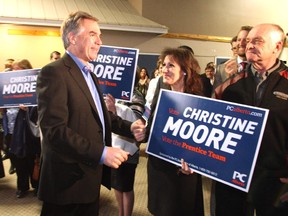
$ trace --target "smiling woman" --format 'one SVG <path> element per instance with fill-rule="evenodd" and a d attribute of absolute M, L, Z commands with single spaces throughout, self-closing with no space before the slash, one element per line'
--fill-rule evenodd
<path fill-rule="evenodd" d="M 154 215 L 163 215 L 167 216 L 182 215 L 195 215 L 200 216 L 204 215 L 203 203 L 202 184 L 201 176 L 196 173 L 186 172 L 187 170 L 180 172 L 178 167 L 171 163 L 167 162 L 152 155 L 148 155 L 148 210 Z M 148 120 L 147 133 L 150 133 L 157 101 L 159 96 L 160 87 L 159 86 L 162 82 L 166 85 L 165 88 L 172 89 L 172 91 L 176 91 L 194 94 L 202 94 L 202 87 L 199 76 L 196 71 L 197 69 L 197 64 L 193 64 L 196 60 L 191 51 L 183 48 L 167 48 L 162 51 L 160 58 L 163 63 L 162 71 L 163 73 L 163 81 L 160 77 L 155 93 L 151 107 L 151 114 Z M 171 122 L 171 118 L 168 118 L 165 130 L 173 130 L 173 119 Z M 182 131 L 180 130 L 174 132 L 176 133 L 187 132 L 186 130 Z M 187 166 L 187 163 L 182 162 L 183 167 Z M 191 135 L 190 131 L 193 131 L 192 124 L 189 133 Z M 186 125 L 188 130 L 190 126 Z M 171 142 L 167 138 L 166 141 Z"/>

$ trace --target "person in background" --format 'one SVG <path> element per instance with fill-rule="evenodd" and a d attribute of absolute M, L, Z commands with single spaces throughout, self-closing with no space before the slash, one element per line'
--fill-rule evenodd
<path fill-rule="evenodd" d="M 57 51 L 53 51 L 50 55 L 50 61 L 52 62 L 57 60 L 61 58 L 61 53 Z"/>
<path fill-rule="evenodd" d="M 246 62 L 245 50 L 246 46 L 246 38 L 249 32 L 252 28 L 252 26 L 242 26 L 239 31 L 237 35 L 237 57 L 234 57 L 231 59 L 222 64 L 221 64 L 216 67 L 215 80 L 213 87 L 214 90 L 218 85 L 222 84 L 225 80 L 234 74 L 242 70 L 243 65 L 241 65 L 242 62 Z"/>
<path fill-rule="evenodd" d="M 13 71 L 20 70 L 32 69 L 32 66 L 30 62 L 28 61 L 30 60 L 24 59 L 16 61 L 12 64 L 12 69 Z"/>
<path fill-rule="evenodd" d="M 14 59 L 10 58 L 6 60 L 4 66 L 5 67 L 4 72 L 11 71 L 12 69 L 13 62 L 16 61 Z"/>
<path fill-rule="evenodd" d="M 160 159 L 152 155 L 148 155 L 148 163 L 147 167 L 148 177 L 148 209 L 151 214 L 159 216 L 171 216 L 180 215 L 184 216 L 193 215 L 202 216 L 204 215 L 203 202 L 202 181 L 200 175 L 196 173 L 186 172 L 187 164 L 182 162 L 182 169 L 169 162 Z M 202 95 L 202 83 L 199 74 L 196 72 L 197 68 L 194 63 L 195 61 L 191 51 L 181 48 L 167 48 L 162 51 L 160 58 L 162 62 L 163 82 L 170 90 L 175 91 L 198 95 Z M 160 91 L 160 87 L 156 89 L 151 108 L 151 114 L 148 120 L 147 133 L 147 139 L 149 136 L 150 129 L 153 121 L 155 109 Z M 185 172 L 181 172 L 184 168 Z"/>
<path fill-rule="evenodd" d="M 214 64 L 209 63 L 206 65 L 205 69 L 205 73 L 200 75 L 203 83 L 203 88 L 204 96 L 209 97 L 211 97 L 212 96 L 213 86 L 215 78 L 214 76 L 215 74 L 215 70 L 214 63 L 212 62 Z"/>
<path fill-rule="evenodd" d="M 181 45 L 177 48 L 185 49 L 191 52 L 193 56 L 195 55 L 194 50 L 189 46 L 185 45 Z"/>
<path fill-rule="evenodd" d="M 145 136 L 145 126 L 141 120 L 133 122 L 126 121 L 108 111 L 98 85 L 98 80 L 95 74 L 91 72 L 89 62 L 95 60 L 102 43 L 100 30 L 97 18 L 83 11 L 78 11 L 68 15 L 61 25 L 61 35 L 66 53 L 58 60 L 50 63 L 42 68 L 38 76 L 36 89 L 38 104 L 39 123 L 43 137 L 41 141 L 42 149 L 41 167 L 38 198 L 43 201 L 41 215 L 77 215 L 94 216 L 99 214 L 99 207 L 100 185 L 102 184 L 110 189 L 111 183 L 111 168 L 118 168 L 128 157 L 128 152 L 111 146 L 111 130 L 115 133 L 142 141 Z"/>
<path fill-rule="evenodd" d="M 159 72 L 158 68 L 156 68 L 153 73 L 153 76 L 150 81 L 155 78 L 158 77 L 159 73 Z"/>
<path fill-rule="evenodd" d="M 257 216 L 288 216 L 288 204 L 287 200 L 288 188 L 288 114 L 288 67 L 278 59 L 285 43 L 285 35 L 283 29 L 279 26 L 275 24 L 259 24 L 252 28 L 252 29 L 246 37 L 246 57 L 249 64 L 239 73 L 235 76 L 233 76 L 215 89 L 215 95 L 217 99 L 253 106 L 269 109 L 269 113 L 256 163 L 254 172 L 248 193 L 233 188 L 216 181 L 215 191 L 216 203 L 216 216 L 224 216 L 228 215 L 239 216 L 253 216 L 255 210 Z"/>
<path fill-rule="evenodd" d="M 9 148 L 9 147 L 5 141 L 4 130 L 2 124 L 3 126 L 3 111 L 6 109 L 1 109 L 1 127 L 2 129 L 0 133 L 1 133 L 1 145 L 0 150 L 4 151 L 3 152 L 3 154 L 1 154 L 1 157 L 3 161 L 10 158 L 10 157 Z M 12 67 L 13 63 L 15 60 L 11 58 L 7 59 L 6 60 L 4 66 L 5 68 L 3 72 L 13 71 L 11 70 L 13 69 Z M 14 174 L 16 171 L 15 167 L 13 163 L 10 159 L 10 165 L 11 163 L 9 170 L 9 174 Z"/>
<path fill-rule="evenodd" d="M 252 26 L 242 26 L 239 31 L 237 35 L 237 39 L 235 43 L 234 38 L 232 38 L 231 43 L 231 47 L 233 55 L 231 59 L 222 64 L 218 65 L 217 65 L 215 74 L 214 79 L 212 94 L 212 98 L 215 98 L 215 89 L 231 76 L 235 75 L 243 69 L 243 65 L 245 68 L 246 60 L 245 50 L 246 48 L 246 38 L 249 32 L 252 28 Z M 212 184 L 211 193 L 211 216 L 215 216 L 215 198 L 214 200 L 215 194 L 215 183 L 213 180 Z M 235 51 L 237 51 L 237 55 L 236 56 Z M 237 49 L 233 48 L 236 46 Z"/>
<path fill-rule="evenodd" d="M 232 37 L 232 38 L 230 42 L 232 54 L 232 57 L 237 58 L 238 54 L 238 47 L 237 36 L 236 36 Z"/>
<path fill-rule="evenodd" d="M 162 76 L 162 63 L 160 59 L 157 62 L 157 66 L 154 73 L 154 75 L 157 70 L 157 75 L 156 77 L 151 79 L 149 85 L 145 99 L 146 99 L 146 106 L 148 106 L 150 110 L 151 105 L 154 95 L 155 90 L 160 77 Z"/>
<path fill-rule="evenodd" d="M 201 71 L 201 70 L 198 60 L 195 58 L 192 59 L 193 63 L 192 61 L 193 66 L 198 74 L 200 75 Z M 195 56 L 194 51 L 190 46 L 184 45 L 182 45 L 177 48 L 179 48 L 187 50 L 191 52 L 194 57 L 194 54 Z"/>
<path fill-rule="evenodd" d="M 5 142 L 9 149 L 9 156 L 13 165 L 14 165 L 16 169 L 17 181 L 17 187 L 16 198 L 23 198 L 27 193 L 30 188 L 30 183 L 35 192 L 37 192 L 38 183 L 37 179 L 33 179 L 34 164 L 37 154 L 40 155 L 40 138 L 35 138 L 31 132 L 28 127 L 28 119 L 31 113 L 32 107 L 29 108 L 21 104 L 19 107 L 4 108 L 3 125 L 5 138 Z M 19 70 L 32 69 L 31 63 L 26 59 L 22 59 L 13 63 L 12 68 L 13 71 Z M 37 110 L 33 111 L 33 112 L 37 114 Z"/>
<path fill-rule="evenodd" d="M 141 92 L 144 98 L 146 97 L 147 91 L 149 86 L 150 78 L 149 80 L 149 75 L 147 69 L 144 67 L 143 66 L 140 70 L 140 77 L 139 81 L 136 86 L 137 90 Z"/>
<path fill-rule="evenodd" d="M 127 161 L 121 164 L 118 169 L 112 169 L 112 177 L 111 186 L 114 190 L 116 199 L 118 204 L 119 212 L 118 216 L 131 216 L 133 211 L 134 203 L 134 187 L 135 173 L 139 159 L 139 147 L 140 143 L 135 142 L 135 140 L 124 137 L 113 133 L 112 136 L 112 146 L 117 147 L 129 152 L 129 156 Z M 132 99 L 132 101 L 130 102 L 119 101 L 115 103 L 115 100 L 113 96 L 109 94 L 106 96 L 105 100 L 108 110 L 126 120 L 132 121 L 136 121 L 137 119 L 141 119 L 144 112 L 145 100 L 142 94 L 135 88 L 134 89 Z M 139 79 L 138 73 L 136 73 L 135 85 Z"/>
<path fill-rule="evenodd" d="M 0 108 L 0 151 L 4 151 L 4 137 L 3 122 L 3 113 L 2 115 L 3 110 L 4 109 Z M 2 157 L 3 157 L 1 154 L 0 161 L 0 178 L 1 178 L 5 177 L 5 173 L 3 164 L 3 160 Z"/>

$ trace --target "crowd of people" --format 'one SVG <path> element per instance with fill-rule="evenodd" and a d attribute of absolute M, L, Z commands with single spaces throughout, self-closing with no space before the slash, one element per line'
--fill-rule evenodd
<path fill-rule="evenodd" d="M 16 173 L 17 178 L 16 185 L 17 189 L 16 194 L 16 198 L 22 198 L 26 196 L 30 188 L 34 189 L 34 194 L 36 197 L 38 190 L 38 186 L 40 163 L 41 147 L 39 134 L 36 135 L 33 130 L 31 124 L 37 126 L 38 117 L 37 106 L 30 106 L 28 107 L 20 103 L 19 106 L 1 108 L 1 141 L 0 139 L 1 147 L 1 163 L 0 176 L 5 178 L 5 172 L 3 164 L 3 160 L 10 159 L 10 167 L 8 173 L 12 175 L 12 174 Z M 21 70 L 33 69 L 32 65 L 28 59 L 15 60 L 11 58 L 6 60 L 4 72 L 11 72 Z M 60 58 L 61 54 L 57 51 L 53 51 L 50 56 L 50 61 L 54 61 Z"/>
<path fill-rule="evenodd" d="M 97 18 L 85 12 L 79 11 L 71 14 L 62 22 L 61 33 L 66 54 L 62 55 L 56 51 L 51 53 L 51 62 L 42 68 L 37 79 L 37 97 L 38 103 L 36 107 L 27 107 L 23 105 L 1 109 L 1 147 L 3 151 L 3 159 L 10 159 L 11 163 L 10 174 L 17 173 L 17 198 L 23 198 L 30 187 L 34 188 L 39 199 L 43 201 L 41 215 L 99 215 L 100 184 L 114 189 L 120 216 L 133 216 L 134 196 L 134 184 L 135 174 L 139 160 L 139 145 L 148 139 L 154 118 L 160 90 L 164 89 L 252 106 L 269 109 L 269 114 L 249 191 L 247 193 L 217 181 L 211 181 L 211 216 L 284 216 L 288 215 L 288 72 L 288 68 L 279 58 L 285 43 L 285 34 L 280 26 L 273 24 L 261 24 L 254 26 L 242 26 L 237 34 L 231 41 L 231 59 L 219 65 L 209 62 L 202 73 L 192 48 L 187 46 L 171 47 L 163 49 L 151 77 L 145 67 L 138 68 L 134 88 L 132 101 L 124 103 L 116 100 L 111 94 L 102 97 L 96 75 L 89 70 L 89 62 L 95 60 L 102 44 L 101 33 Z M 204 216 L 204 206 L 201 175 L 191 170 L 183 159 L 179 167 L 149 154 L 147 163 L 148 211 L 153 215 L 162 216 L 189 215 Z M 7 71 L 12 70 L 31 69 L 32 66 L 28 60 L 15 61 L 7 59 Z M 41 132 L 41 139 L 29 130 L 29 121 L 39 124 Z M 142 117 L 146 106 L 152 111 L 146 123 Z M 40 167 L 39 175 L 35 176 L 35 166 Z M 3 166 L 0 166 L 0 177 L 3 176 Z"/>

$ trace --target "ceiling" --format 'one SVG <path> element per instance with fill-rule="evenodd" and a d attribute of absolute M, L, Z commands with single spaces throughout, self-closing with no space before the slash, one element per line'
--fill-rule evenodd
<path fill-rule="evenodd" d="M 127 0 L 0 0 L 0 23 L 9 23 L 26 25 L 41 26 L 58 27 L 69 13 L 80 10 L 90 13 L 99 19 L 100 29 L 138 32 L 161 34 L 166 34 L 169 29 L 165 26 L 148 19 L 140 15 L 131 5 Z"/>

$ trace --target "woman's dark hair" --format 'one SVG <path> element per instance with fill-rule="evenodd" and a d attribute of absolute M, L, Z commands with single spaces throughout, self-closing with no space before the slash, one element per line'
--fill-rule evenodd
<path fill-rule="evenodd" d="M 165 57 L 169 55 L 170 56 L 172 56 L 175 61 L 180 65 L 182 71 L 186 73 L 184 81 L 184 92 L 193 94 L 198 95 L 203 95 L 203 90 L 202 83 L 200 77 L 200 75 L 196 72 L 199 66 L 198 62 L 190 51 L 186 49 L 180 48 L 167 48 L 162 51 L 162 52 L 160 57 L 163 63 Z"/>

